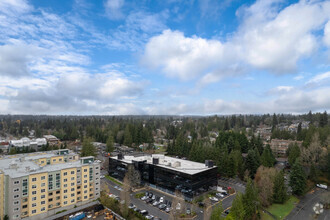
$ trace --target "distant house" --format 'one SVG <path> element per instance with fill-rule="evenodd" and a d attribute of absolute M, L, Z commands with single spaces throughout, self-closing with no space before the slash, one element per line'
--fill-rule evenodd
<path fill-rule="evenodd" d="M 60 141 L 56 136 L 52 135 L 44 135 L 43 137 L 45 138 L 50 145 L 56 145 L 60 143 Z"/>
<path fill-rule="evenodd" d="M 287 140 L 277 139 L 272 139 L 270 143 L 270 146 L 272 150 L 275 155 L 275 156 L 280 157 L 286 157 L 286 152 L 290 144 L 294 144 L 297 143 L 300 148 L 302 144 L 302 141 Z"/>
<path fill-rule="evenodd" d="M 9 142 L 4 140 L 0 140 L 0 150 L 1 148 L 2 152 L 7 153 L 9 148 Z"/>
<path fill-rule="evenodd" d="M 26 137 L 21 138 L 23 139 L 17 140 L 10 140 L 9 145 L 9 151 L 10 149 L 10 148 L 14 147 L 18 149 L 22 149 L 24 147 L 28 147 L 36 150 L 36 151 L 42 146 L 47 144 L 47 140 L 44 138 L 30 139 Z"/>

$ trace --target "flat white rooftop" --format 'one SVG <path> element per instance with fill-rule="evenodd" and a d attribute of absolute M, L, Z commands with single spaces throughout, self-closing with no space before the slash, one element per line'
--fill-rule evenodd
<path fill-rule="evenodd" d="M 206 165 L 202 163 L 185 160 L 172 157 L 165 156 L 161 154 L 151 154 L 153 155 L 135 156 L 123 156 L 123 159 L 119 160 L 129 164 L 133 163 L 133 161 L 145 161 L 149 164 L 153 164 L 153 158 L 157 158 L 159 159 L 159 163 L 154 165 L 168 169 L 172 169 L 173 170 L 191 175 L 192 175 L 208 170 L 213 169 L 217 166 L 210 167 L 210 168 L 206 166 Z M 115 157 L 110 157 L 117 160 L 118 160 L 117 156 L 113 156 Z"/>

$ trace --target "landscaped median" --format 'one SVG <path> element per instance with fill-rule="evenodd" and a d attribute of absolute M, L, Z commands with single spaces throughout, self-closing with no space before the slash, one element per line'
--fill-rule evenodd
<path fill-rule="evenodd" d="M 105 179 L 106 178 L 115 183 L 121 186 L 124 184 L 120 182 L 114 178 L 108 175 L 105 175 Z"/>
<path fill-rule="evenodd" d="M 274 204 L 267 208 L 266 210 L 276 217 L 278 219 L 283 219 L 289 214 L 299 201 L 299 199 L 293 196 L 292 196 L 283 204 Z M 262 219 L 272 219 L 267 213 L 263 213 L 262 215 Z"/>

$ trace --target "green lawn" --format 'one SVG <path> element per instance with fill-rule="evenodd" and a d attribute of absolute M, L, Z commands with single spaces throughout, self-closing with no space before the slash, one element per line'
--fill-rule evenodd
<path fill-rule="evenodd" d="M 268 211 L 277 217 L 277 219 L 284 219 L 292 210 L 299 201 L 296 197 L 292 196 L 291 196 L 286 203 L 282 204 L 274 204 L 270 206 L 267 210 Z"/>
<path fill-rule="evenodd" d="M 114 178 L 108 175 L 105 175 L 106 178 L 115 183 L 121 186 L 123 185 L 123 184 Z"/>

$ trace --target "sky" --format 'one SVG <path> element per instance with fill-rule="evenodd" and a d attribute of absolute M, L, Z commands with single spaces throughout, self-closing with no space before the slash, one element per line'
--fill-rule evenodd
<path fill-rule="evenodd" d="M 100 115 L 210 115 L 282 113 L 297 114 L 330 110 L 330 1 L 306 0 L 297 1 L 279 0 L 259 0 L 255 1 L 239 0 L 135 0 L 0 0 L 0 114 Z"/>

